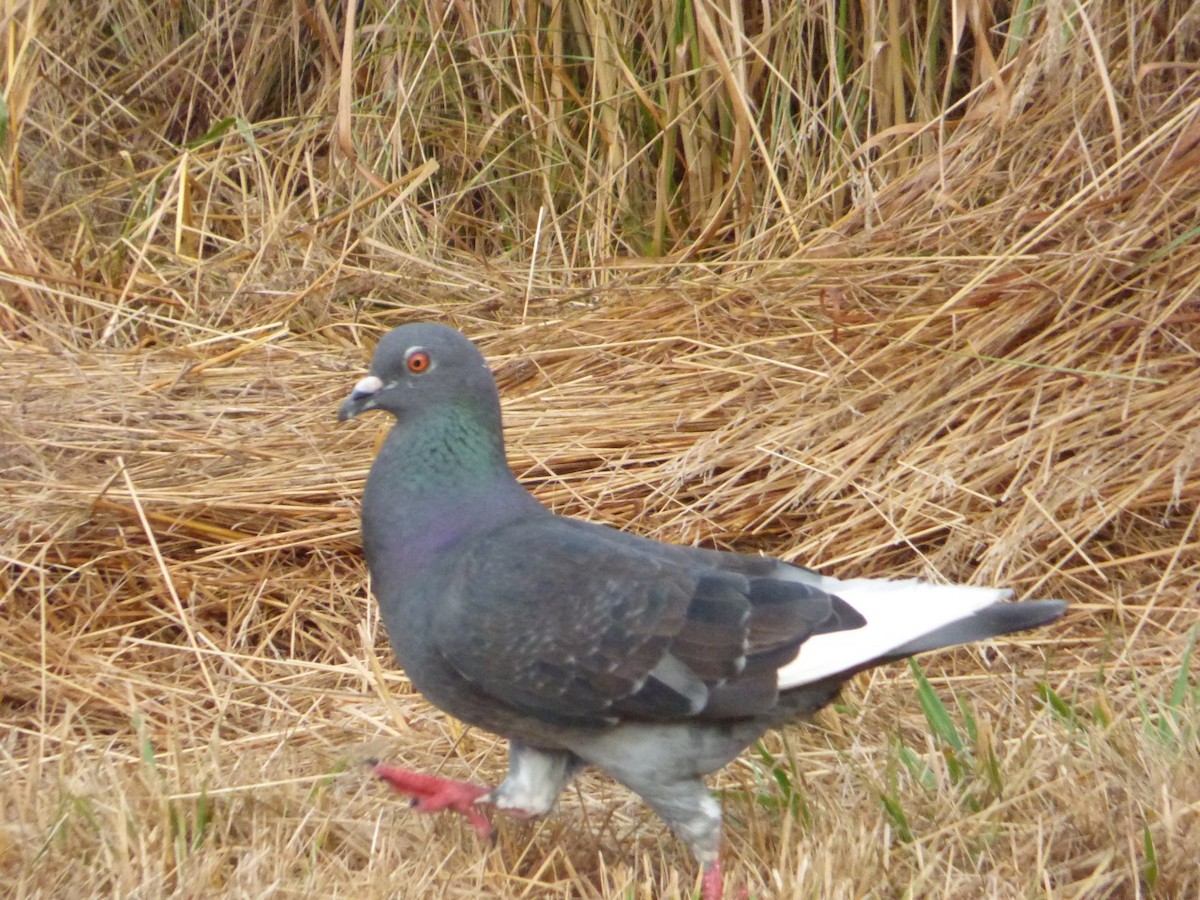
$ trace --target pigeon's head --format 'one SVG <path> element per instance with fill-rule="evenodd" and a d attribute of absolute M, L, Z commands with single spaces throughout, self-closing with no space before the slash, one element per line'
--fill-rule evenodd
<path fill-rule="evenodd" d="M 379 409 L 392 413 L 399 421 L 414 411 L 464 401 L 479 403 L 498 412 L 498 401 L 494 379 L 480 351 L 464 335 L 449 327 L 433 323 L 416 323 L 399 327 L 385 335 L 377 346 L 367 376 L 359 381 L 339 410 L 338 421 L 346 421 L 368 410 Z"/>

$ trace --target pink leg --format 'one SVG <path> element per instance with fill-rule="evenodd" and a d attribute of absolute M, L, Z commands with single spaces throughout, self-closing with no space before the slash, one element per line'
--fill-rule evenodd
<path fill-rule="evenodd" d="M 701 882 L 701 900 L 722 900 L 724 884 L 719 862 L 714 862 L 703 871 Z"/>
<path fill-rule="evenodd" d="M 475 804 L 478 799 L 489 793 L 489 789 L 481 786 L 422 774 L 377 761 L 369 763 L 372 772 L 386 782 L 397 792 L 412 798 L 414 808 L 421 812 L 432 813 L 449 809 L 465 816 L 481 838 L 487 838 L 491 831 L 491 823 Z"/>

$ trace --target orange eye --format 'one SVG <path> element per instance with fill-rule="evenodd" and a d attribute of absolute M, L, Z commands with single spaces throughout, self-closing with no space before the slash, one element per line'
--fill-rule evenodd
<path fill-rule="evenodd" d="M 431 362 L 428 352 L 422 349 L 415 348 L 406 355 L 406 364 L 409 371 L 415 374 L 421 374 L 425 372 L 430 368 Z"/>

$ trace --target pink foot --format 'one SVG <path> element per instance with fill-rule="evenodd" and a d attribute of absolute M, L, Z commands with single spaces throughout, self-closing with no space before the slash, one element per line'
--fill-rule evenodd
<path fill-rule="evenodd" d="M 373 760 L 369 764 L 373 774 L 385 781 L 397 792 L 412 798 L 414 808 L 421 812 L 428 813 L 450 810 L 460 813 L 468 819 L 481 838 L 487 838 L 491 832 L 491 825 L 488 819 L 474 803 L 489 792 L 488 788 L 472 784 L 426 775 Z"/>

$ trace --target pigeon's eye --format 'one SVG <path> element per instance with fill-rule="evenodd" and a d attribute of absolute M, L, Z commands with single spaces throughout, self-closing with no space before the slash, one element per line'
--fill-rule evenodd
<path fill-rule="evenodd" d="M 431 362 L 428 352 L 419 348 L 412 348 L 406 355 L 405 359 L 406 365 L 409 371 L 414 374 L 421 374 L 425 372 L 430 368 Z"/>

